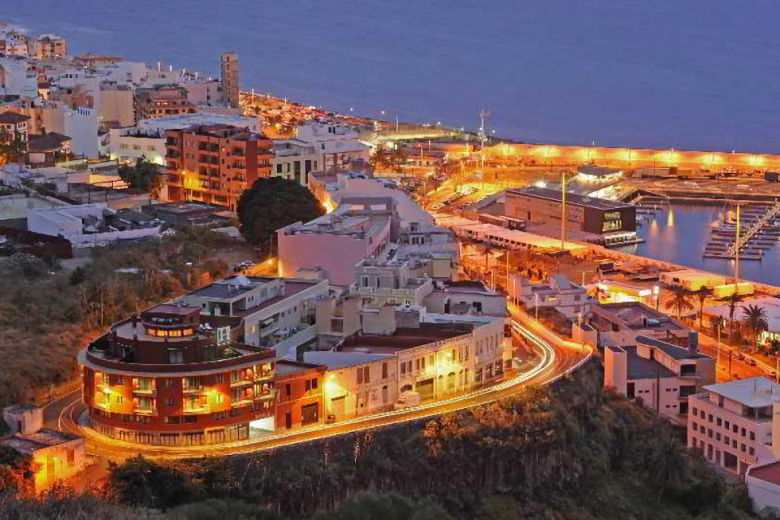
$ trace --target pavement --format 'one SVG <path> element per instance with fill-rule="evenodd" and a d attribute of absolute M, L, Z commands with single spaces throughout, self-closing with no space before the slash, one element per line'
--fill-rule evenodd
<path fill-rule="evenodd" d="M 322 424 L 309 428 L 269 434 L 242 441 L 225 444 L 185 447 L 143 446 L 109 438 L 88 427 L 85 423 L 85 406 L 81 400 L 81 390 L 75 390 L 50 403 L 45 410 L 47 426 L 85 436 L 88 453 L 104 460 L 120 462 L 139 453 L 151 458 L 174 459 L 243 454 L 310 442 L 373 428 L 385 427 L 433 417 L 446 413 L 473 407 L 516 395 L 529 385 L 549 384 L 579 367 L 590 357 L 592 350 L 558 336 L 518 308 L 511 307 L 513 343 L 517 351 L 524 351 L 531 361 L 529 370 L 509 374 L 506 379 L 496 384 L 442 400 L 422 404 L 417 406 L 349 419 L 332 424 Z"/>

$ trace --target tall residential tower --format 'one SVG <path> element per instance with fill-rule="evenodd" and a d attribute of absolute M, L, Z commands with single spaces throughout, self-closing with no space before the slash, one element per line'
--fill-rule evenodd
<path fill-rule="evenodd" d="M 239 107 L 239 65 L 237 53 L 232 52 L 227 52 L 222 54 L 221 59 L 221 76 L 223 95 L 224 101 L 232 107 Z"/>

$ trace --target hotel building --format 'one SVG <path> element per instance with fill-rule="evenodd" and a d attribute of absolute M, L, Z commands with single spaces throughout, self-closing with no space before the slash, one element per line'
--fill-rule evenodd
<path fill-rule="evenodd" d="M 93 427 L 104 435 L 121 440 L 142 444 L 184 446 L 227 442 L 249 438 L 250 428 L 273 429 L 275 396 L 274 383 L 274 351 L 268 348 L 251 346 L 238 341 L 240 330 L 237 319 L 202 319 L 200 307 L 163 303 L 116 324 L 79 354 L 79 362 L 83 368 L 83 396 Z"/>
<path fill-rule="evenodd" d="M 235 212 L 240 195 L 260 177 L 269 177 L 272 142 L 263 135 L 246 129 L 223 124 L 190 127 L 185 129 L 166 130 L 166 171 L 168 178 L 168 193 L 171 200 L 197 200 L 226 206 Z"/>

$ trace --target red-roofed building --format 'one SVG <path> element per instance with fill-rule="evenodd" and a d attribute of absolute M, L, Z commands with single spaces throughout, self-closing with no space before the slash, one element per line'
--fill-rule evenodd
<path fill-rule="evenodd" d="M 756 513 L 763 514 L 767 514 L 772 512 L 776 514 L 780 511 L 780 460 L 776 460 L 768 463 L 751 466 L 748 470 L 745 479 L 753 509 Z"/>

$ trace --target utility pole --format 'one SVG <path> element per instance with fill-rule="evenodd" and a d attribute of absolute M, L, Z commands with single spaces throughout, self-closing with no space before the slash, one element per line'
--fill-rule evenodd
<path fill-rule="evenodd" d="M 561 250 L 565 252 L 566 226 L 566 174 L 564 170 L 562 173 L 561 191 L 562 195 L 561 208 L 562 212 L 561 235 Z"/>
<path fill-rule="evenodd" d="M 490 112 L 486 109 L 482 108 L 479 112 L 480 121 L 479 136 L 481 144 L 481 168 L 485 169 L 484 168 L 484 148 L 487 137 L 485 123 L 485 119 L 490 116 Z"/>
<path fill-rule="evenodd" d="M 738 290 L 739 272 L 739 257 L 740 243 L 739 245 L 741 230 L 741 205 L 737 202 L 737 222 L 735 242 L 735 297 Z"/>

